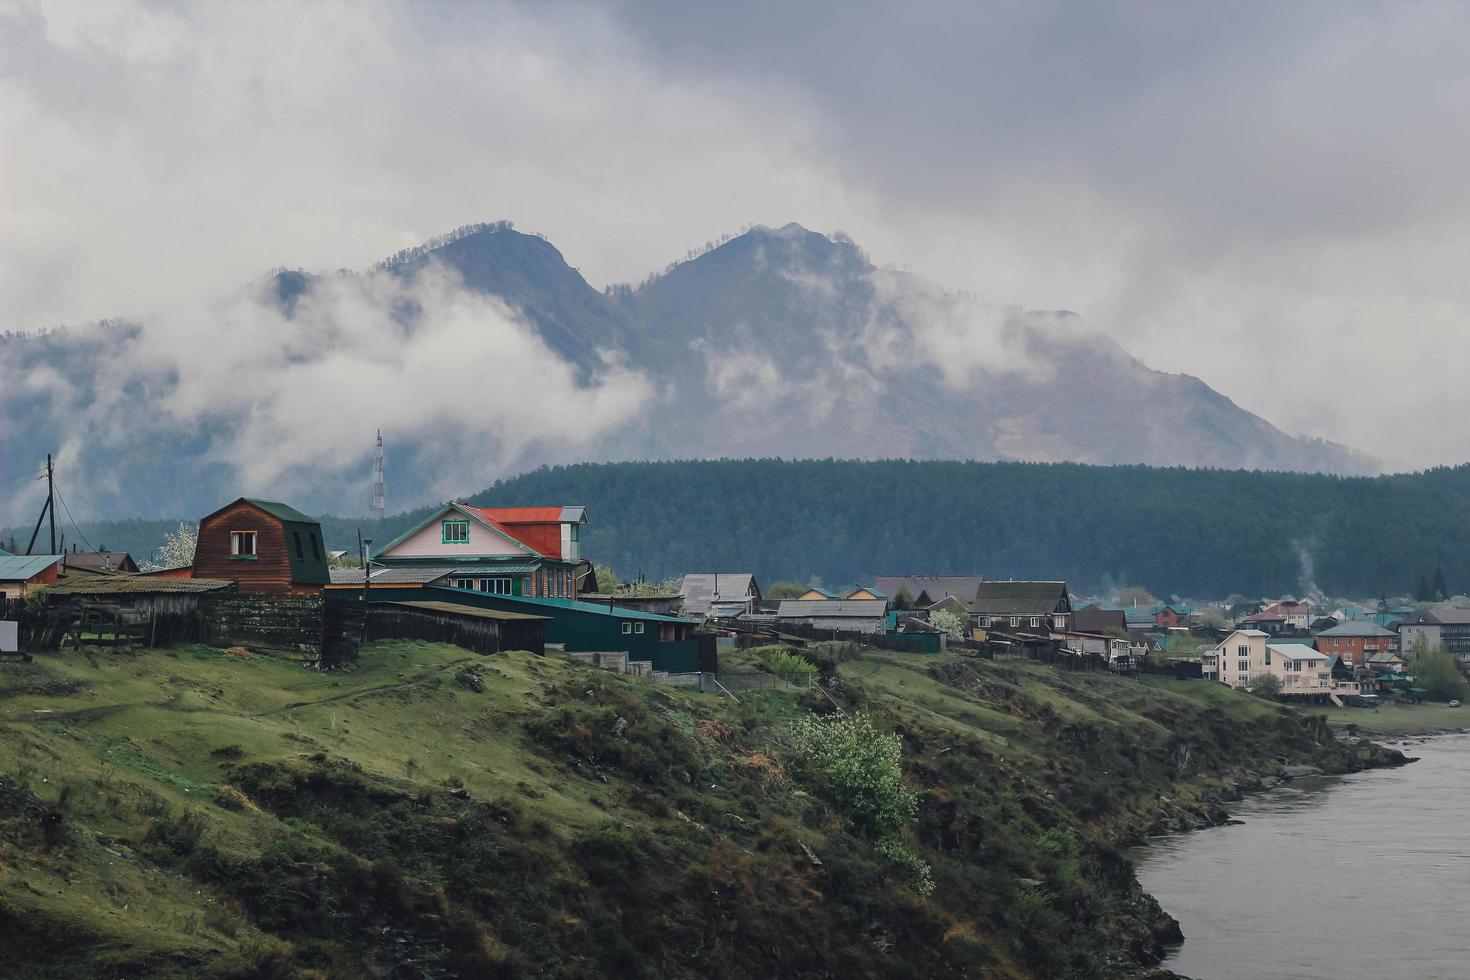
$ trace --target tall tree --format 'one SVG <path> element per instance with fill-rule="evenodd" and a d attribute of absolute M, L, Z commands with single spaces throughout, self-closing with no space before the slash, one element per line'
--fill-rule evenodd
<path fill-rule="evenodd" d="M 1442 601 L 1450 596 L 1442 568 L 1436 568 L 1435 574 L 1431 588 L 1433 593 L 1432 598 L 1433 601 Z"/>

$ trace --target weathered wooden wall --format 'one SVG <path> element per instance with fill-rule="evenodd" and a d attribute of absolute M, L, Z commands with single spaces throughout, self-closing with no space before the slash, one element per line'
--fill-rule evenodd
<path fill-rule="evenodd" d="M 193 568 L 193 578 L 236 579 L 241 592 L 286 594 L 292 591 L 292 573 L 285 532 L 281 521 L 250 504 L 241 501 L 202 520 L 199 530 Z M 257 555 L 254 559 L 231 557 L 231 531 L 255 531 Z"/>
<path fill-rule="evenodd" d="M 414 639 L 452 644 L 480 653 L 489 654 L 509 650 L 527 650 L 538 654 L 544 652 L 544 622 L 537 620 L 498 620 L 383 604 L 371 606 L 368 618 L 367 633 L 369 640 Z"/>
<path fill-rule="evenodd" d="M 313 661 L 320 659 L 323 636 L 323 600 L 320 594 L 302 596 L 245 594 L 239 595 L 208 595 L 200 603 L 206 627 L 205 642 L 220 646 L 240 645 L 253 649 L 262 648 Z"/>

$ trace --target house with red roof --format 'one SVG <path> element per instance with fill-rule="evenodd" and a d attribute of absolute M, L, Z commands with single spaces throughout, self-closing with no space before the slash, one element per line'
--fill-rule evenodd
<path fill-rule="evenodd" d="M 509 508 L 482 507 L 454 500 L 373 554 L 373 561 L 387 567 L 414 566 L 426 572 L 437 571 L 453 587 L 492 594 L 533 598 L 577 598 L 579 568 L 584 564 L 580 551 L 580 527 L 588 521 L 584 506 Z"/>

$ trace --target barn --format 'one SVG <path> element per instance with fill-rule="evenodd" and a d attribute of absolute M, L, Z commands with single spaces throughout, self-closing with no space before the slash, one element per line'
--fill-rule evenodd
<path fill-rule="evenodd" d="M 200 522 L 191 578 L 234 580 L 240 593 L 305 594 L 318 593 L 330 579 L 319 522 L 283 503 L 242 497 L 203 518 Z"/>

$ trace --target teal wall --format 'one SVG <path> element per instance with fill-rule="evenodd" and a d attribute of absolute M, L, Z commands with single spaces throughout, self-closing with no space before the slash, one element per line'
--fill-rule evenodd
<path fill-rule="evenodd" d="M 545 641 L 549 644 L 563 644 L 568 652 L 605 652 L 628 651 L 630 660 L 651 661 L 655 670 L 674 672 L 695 672 L 699 670 L 698 641 L 692 637 L 695 623 L 687 623 L 690 638 L 682 641 L 658 641 L 659 619 L 645 619 L 633 610 L 590 610 L 561 607 L 548 603 L 442 587 L 402 588 L 384 586 L 369 589 L 370 600 L 402 602 L 425 601 L 455 602 L 466 606 L 545 616 Z M 325 592 L 329 599 L 341 601 L 360 601 L 361 591 L 332 589 Z M 645 622 L 645 634 L 625 634 L 621 632 L 623 622 L 641 622 Z"/>

